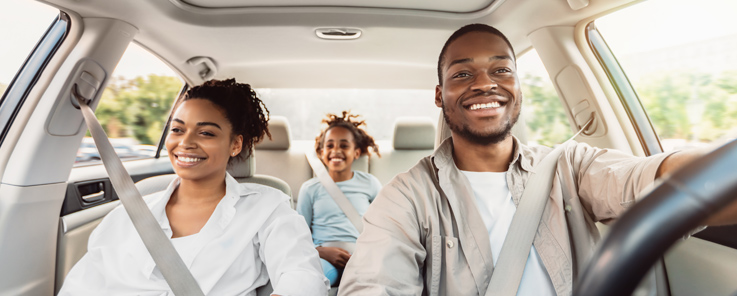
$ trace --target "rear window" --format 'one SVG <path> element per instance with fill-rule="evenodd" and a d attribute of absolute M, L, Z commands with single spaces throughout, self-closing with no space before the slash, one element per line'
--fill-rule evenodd
<path fill-rule="evenodd" d="M 354 114 L 361 114 L 361 119 L 366 121 L 366 130 L 376 140 L 391 140 L 393 132 L 395 119 L 402 116 L 427 117 L 436 123 L 440 110 L 434 103 L 434 89 L 423 90 L 371 89 L 262 89 L 255 90 L 269 110 L 271 115 L 284 116 L 288 118 L 293 140 L 314 140 L 323 126 L 321 121 L 327 113 L 339 114 L 345 110 L 350 110 Z"/>

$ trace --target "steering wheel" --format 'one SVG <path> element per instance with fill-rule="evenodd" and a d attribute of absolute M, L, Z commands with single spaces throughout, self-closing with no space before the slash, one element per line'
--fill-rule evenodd
<path fill-rule="evenodd" d="M 603 240 L 579 279 L 572 295 L 631 295 L 641 279 L 659 258 L 678 240 L 690 231 L 704 223 L 705 219 L 737 198 L 737 139 L 726 144 L 680 169 L 669 178 L 665 180 L 632 208 L 620 217 L 612 226 L 607 237 Z"/>

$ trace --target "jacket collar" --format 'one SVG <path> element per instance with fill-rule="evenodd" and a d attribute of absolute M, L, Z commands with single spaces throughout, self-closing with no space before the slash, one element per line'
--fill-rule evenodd
<path fill-rule="evenodd" d="M 521 143 L 518 138 L 512 135 L 514 144 L 513 153 L 513 158 L 508 169 L 511 169 L 515 164 L 520 166 L 520 168 L 528 172 L 532 171 L 532 159 L 533 151 L 527 146 Z M 452 137 L 445 139 L 431 156 L 436 167 L 440 168 L 443 167 L 447 167 L 451 165 L 455 168 L 455 164 L 453 160 L 453 142 Z"/>

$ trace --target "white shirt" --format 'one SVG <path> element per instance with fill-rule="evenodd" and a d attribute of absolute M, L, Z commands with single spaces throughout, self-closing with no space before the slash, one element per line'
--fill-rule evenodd
<path fill-rule="evenodd" d="M 326 295 L 329 288 L 327 279 L 323 276 L 317 252 L 312 243 L 310 232 L 302 217 L 289 207 L 289 197 L 278 190 L 258 184 L 240 184 L 228 174 L 226 178 L 226 193 L 200 232 L 194 235 L 172 239 L 172 243 L 206 295 L 256 295 L 255 289 L 270 281 L 276 295 Z M 87 254 L 69 271 L 59 295 L 173 295 L 170 289 L 134 228 L 122 205 L 110 212 L 90 236 Z M 146 198 L 149 208 L 167 236 L 171 237 L 172 231 L 164 208 L 179 182 L 178 178 L 171 183 L 166 191 L 155 193 Z"/>
<path fill-rule="evenodd" d="M 469 181 L 473 191 L 478 209 L 489 233 L 493 262 L 495 266 L 502 247 L 516 210 L 506 179 L 506 172 L 478 172 L 462 171 Z M 534 246 L 532 245 L 518 289 L 517 295 L 552 296 L 556 295 L 552 282 Z"/>

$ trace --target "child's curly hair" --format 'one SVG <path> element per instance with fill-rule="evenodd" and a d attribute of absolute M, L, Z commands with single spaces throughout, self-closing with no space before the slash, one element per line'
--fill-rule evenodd
<path fill-rule="evenodd" d="M 241 160 L 250 157 L 254 145 L 263 139 L 265 135 L 271 138 L 268 128 L 269 112 L 263 102 L 257 97 L 256 93 L 249 84 L 238 83 L 234 78 L 222 80 L 209 80 L 198 86 L 193 87 L 180 96 L 174 109 L 183 102 L 192 99 L 204 99 L 209 101 L 219 107 L 233 127 L 233 136 L 238 135 L 243 135 L 243 147 L 240 153 L 230 159 L 229 163 L 237 159 Z"/>
<path fill-rule="evenodd" d="M 322 123 L 327 124 L 327 127 L 320 132 L 319 136 L 316 137 L 315 150 L 318 155 L 320 155 L 324 146 L 325 136 L 329 130 L 335 127 L 341 127 L 345 128 L 351 132 L 354 138 L 356 147 L 360 150 L 361 154 L 370 156 L 372 152 L 380 157 L 378 146 L 370 135 L 369 136 L 363 128 L 367 124 L 362 120 L 360 121 L 356 119 L 360 116 L 356 114 L 350 114 L 350 111 L 343 111 L 341 116 L 328 113 Z"/>

